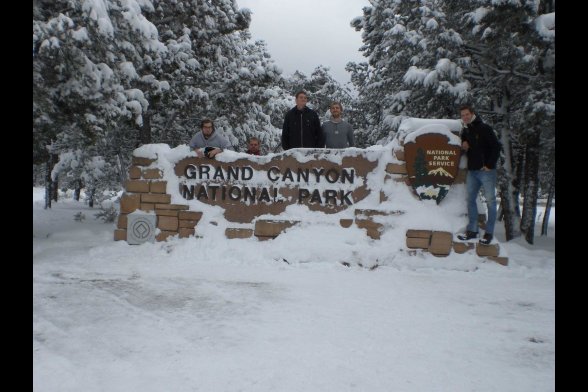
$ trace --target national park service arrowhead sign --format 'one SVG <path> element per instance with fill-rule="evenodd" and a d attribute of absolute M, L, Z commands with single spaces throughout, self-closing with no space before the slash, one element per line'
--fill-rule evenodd
<path fill-rule="evenodd" d="M 461 148 L 461 139 L 442 124 L 429 124 L 407 135 L 404 140 L 404 151 L 406 163 L 406 168 L 409 180 L 414 190 L 421 200 L 435 200 L 437 204 L 446 196 L 458 173 Z"/>

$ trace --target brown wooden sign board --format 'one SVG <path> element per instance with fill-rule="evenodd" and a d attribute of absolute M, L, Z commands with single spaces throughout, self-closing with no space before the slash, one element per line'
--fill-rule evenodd
<path fill-rule="evenodd" d="M 461 149 L 459 145 L 449 144 L 449 138 L 445 134 L 431 132 L 416 137 L 414 142 L 405 142 L 404 149 L 406 164 L 406 168 L 411 185 L 418 196 L 422 200 L 435 200 L 438 205 L 448 192 L 458 174 Z"/>

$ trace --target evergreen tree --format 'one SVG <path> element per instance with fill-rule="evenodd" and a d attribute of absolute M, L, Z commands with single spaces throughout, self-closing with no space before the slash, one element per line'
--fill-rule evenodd
<path fill-rule="evenodd" d="M 157 110 L 157 117 L 151 122 L 159 141 L 175 145 L 187 142 L 198 130 L 199 121 L 205 117 L 214 119 L 218 132 L 225 133 L 237 151 L 244 147 L 248 138 L 254 135 L 271 149 L 279 144 L 278 121 L 275 111 L 284 109 L 279 101 L 286 95 L 278 86 L 281 80 L 280 71 L 271 58 L 263 41 L 249 43 L 250 35 L 247 30 L 250 22 L 250 13 L 246 10 L 239 10 L 233 0 L 206 2 L 191 0 L 181 1 L 159 0 L 154 2 L 154 9 L 150 15 L 169 51 L 162 68 L 171 84 L 171 93 L 158 106 L 166 110 Z"/>
<path fill-rule="evenodd" d="M 452 29 L 447 27 L 446 16 L 441 10 L 442 2 L 433 0 L 412 0 L 406 1 L 384 0 L 372 3 L 372 7 L 363 7 L 364 16 L 353 19 L 351 25 L 358 31 L 363 30 L 362 37 L 364 44 L 360 49 L 369 60 L 368 65 L 348 64 L 347 69 L 352 72 L 352 81 L 359 93 L 359 98 L 367 111 L 365 120 L 372 132 L 366 137 L 369 143 L 386 143 L 393 137 L 402 119 L 408 117 L 430 117 L 445 118 L 454 116 L 456 103 L 467 98 L 469 85 L 463 78 L 463 72 L 458 63 L 458 50 L 462 42 L 461 37 Z"/>
<path fill-rule="evenodd" d="M 204 116 L 214 118 L 220 132 L 225 132 L 237 150 L 251 136 L 256 136 L 271 149 L 279 144 L 279 131 L 285 110 L 287 94 L 279 87 L 282 82 L 281 71 L 276 67 L 262 42 L 248 44 L 249 11 L 237 10 L 235 1 L 128 1 L 106 0 L 97 2 L 39 1 L 34 2 L 33 23 L 33 137 L 33 164 L 47 162 L 47 177 L 56 179 L 58 175 L 77 186 L 82 183 L 95 188 L 93 194 L 110 187 L 117 189 L 125 178 L 132 150 L 142 144 L 163 142 L 175 145 L 187 142 L 197 130 L 197 125 Z M 53 170 L 58 154 L 63 161 Z"/>
<path fill-rule="evenodd" d="M 109 162 L 115 173 L 103 173 L 104 185 L 96 184 L 102 188 L 110 185 L 113 177 L 119 182 L 124 176 L 125 163 L 120 160 L 127 158 L 142 138 L 139 127 L 143 125 L 143 113 L 148 105 L 145 95 L 153 92 L 141 86 L 144 90 L 137 88 L 149 79 L 154 92 L 157 83 L 144 65 L 144 59 L 155 58 L 165 49 L 158 40 L 157 31 L 142 15 L 139 3 L 132 1 L 121 3 L 117 1 L 86 3 L 59 1 L 53 3 L 40 1 L 33 13 L 43 19 L 33 20 L 33 59 L 34 105 L 40 110 L 34 111 L 33 126 L 34 137 L 43 144 L 44 140 L 51 139 L 51 153 L 62 155 L 76 152 L 81 166 L 88 165 L 88 171 L 93 171 L 96 160 Z M 59 165 L 66 173 L 71 170 L 69 166 Z M 149 7 L 151 3 L 141 2 L 142 6 Z M 53 179 L 59 174 L 54 170 Z M 119 165 L 113 165 L 118 159 Z"/>
<path fill-rule="evenodd" d="M 309 100 L 308 106 L 317 112 L 322 121 L 327 121 L 330 117 L 330 104 L 335 101 L 340 102 L 344 110 L 343 116 L 352 126 L 356 124 L 354 119 L 355 113 L 353 109 L 354 100 L 349 88 L 340 84 L 330 73 L 330 68 L 320 65 L 313 70 L 310 79 L 300 71 L 296 71 L 291 77 L 286 80 L 287 89 L 293 94 L 298 91 L 303 90 L 307 93 Z M 294 106 L 292 99 L 290 106 Z"/>
<path fill-rule="evenodd" d="M 467 65 L 465 76 L 472 84 L 472 95 L 479 110 L 499 133 L 504 152 L 503 159 L 504 163 L 500 169 L 499 186 L 507 241 L 517 236 L 519 228 L 523 231 L 528 242 L 532 243 L 538 191 L 539 155 L 546 136 L 553 134 L 554 126 L 554 34 L 554 15 L 541 15 L 543 1 L 496 1 L 486 0 L 474 2 L 462 0 L 446 0 L 446 8 L 455 26 L 461 25 L 460 33 L 463 39 Z M 518 213 L 519 193 L 523 194 L 523 213 L 521 218 Z"/>

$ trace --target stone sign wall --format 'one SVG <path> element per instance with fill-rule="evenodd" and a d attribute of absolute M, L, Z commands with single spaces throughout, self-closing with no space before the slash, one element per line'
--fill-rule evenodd
<path fill-rule="evenodd" d="M 296 149 L 268 156 L 250 156 L 233 159 L 217 159 L 199 158 L 190 154 L 171 162 L 161 162 L 156 158 L 134 156 L 123 196 L 117 228 L 114 234 L 115 240 L 127 240 L 128 215 L 136 210 L 155 214 L 157 233 L 154 240 L 161 241 L 175 235 L 183 238 L 197 235 L 196 228 L 204 213 L 193 208 L 200 203 L 223 207 L 226 221 L 235 223 L 235 227 L 227 227 L 225 234 L 227 238 L 246 238 L 254 236 L 261 240 L 271 239 L 298 222 L 280 219 L 280 215 L 289 205 L 298 204 L 312 211 L 319 211 L 329 214 L 351 209 L 353 218 L 339 219 L 342 227 L 355 226 L 366 230 L 366 235 L 378 240 L 386 227 L 373 217 L 403 215 L 402 208 L 391 210 L 381 209 L 380 204 L 388 199 L 382 188 L 391 181 L 396 186 L 412 186 L 420 199 L 434 198 L 439 205 L 451 183 L 464 183 L 465 170 L 459 170 L 459 150 L 444 131 L 420 133 L 404 142 L 392 143 L 389 148 L 336 150 L 316 149 Z M 440 256 L 448 255 L 454 244 L 451 233 L 441 232 L 426 236 L 414 237 L 407 231 L 407 248 L 412 249 L 423 249 Z M 423 185 L 444 190 L 433 195 L 420 192 L 418 187 Z M 369 209 L 364 202 L 361 208 L 356 208 L 356 203 L 369 199 Z M 277 219 L 258 219 L 259 215 L 274 215 Z M 420 233 L 419 227 L 409 232 Z"/>

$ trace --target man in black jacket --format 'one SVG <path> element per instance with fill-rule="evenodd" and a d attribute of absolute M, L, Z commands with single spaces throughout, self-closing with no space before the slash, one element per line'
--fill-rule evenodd
<path fill-rule="evenodd" d="M 493 129 L 474 114 L 472 107 L 468 105 L 464 105 L 459 108 L 463 127 L 461 136 L 462 148 L 466 153 L 468 161 L 468 172 L 466 182 L 468 214 L 468 225 L 465 234 L 458 235 L 459 240 L 469 240 L 478 237 L 478 212 L 476 200 L 481 187 L 483 189 L 488 211 L 485 233 L 479 242 L 483 244 L 490 244 L 492 240 L 497 213 L 496 198 L 496 189 L 497 173 L 496 168 L 501 146 Z"/>
<path fill-rule="evenodd" d="M 296 98 L 296 106 L 287 112 L 283 125 L 281 141 L 283 150 L 300 147 L 313 148 L 325 146 L 322 134 L 320 120 L 316 112 L 306 106 L 308 99 L 305 91 L 298 91 L 295 96 Z"/>

